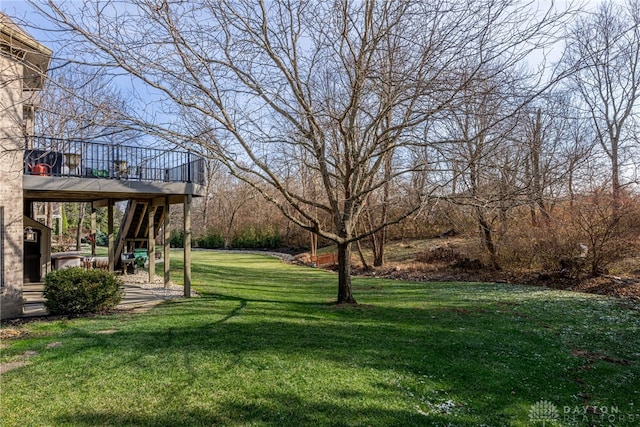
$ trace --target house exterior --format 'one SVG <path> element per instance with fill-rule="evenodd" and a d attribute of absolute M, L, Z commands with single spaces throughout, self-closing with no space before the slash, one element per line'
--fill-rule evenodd
<path fill-rule="evenodd" d="M 0 13 L 0 224 L 1 228 L 0 251 L 0 318 L 16 317 L 21 314 L 22 304 L 24 227 L 23 226 L 23 157 L 25 136 L 33 130 L 33 115 L 37 106 L 38 92 L 42 88 L 44 79 L 52 52 L 21 29 L 6 16 Z"/>
<path fill-rule="evenodd" d="M 191 199 L 202 194 L 204 179 L 204 160 L 193 152 L 153 148 L 145 144 L 127 146 L 106 141 L 59 139 L 34 134 L 34 116 L 38 103 L 38 93 L 43 87 L 52 52 L 21 29 L 0 12 L 0 317 L 4 319 L 26 315 L 24 289 L 41 283 L 54 265 L 51 252 L 51 230 L 34 220 L 37 215 L 33 207 L 36 202 L 67 202 L 90 203 L 93 219 L 97 208 L 106 208 L 108 219 L 108 269 L 113 272 L 122 264 L 123 254 L 136 250 L 146 250 L 149 258 L 149 280 L 155 273 L 156 238 L 162 229 L 164 235 L 164 283 L 169 283 L 169 205 L 179 203 L 184 205 L 184 274 L 185 296 L 190 296 L 190 273 Z M 120 230 L 114 228 L 114 208 L 117 202 L 127 202 Z"/>

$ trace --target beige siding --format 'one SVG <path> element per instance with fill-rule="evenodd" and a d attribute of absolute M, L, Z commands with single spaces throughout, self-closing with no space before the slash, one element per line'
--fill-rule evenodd
<path fill-rule="evenodd" d="M 4 232 L 3 281 L 0 293 L 0 318 L 7 318 L 15 317 L 21 314 L 22 306 L 22 294 L 23 272 L 22 264 L 23 244 L 23 198 L 22 177 L 23 159 L 22 132 L 23 96 L 22 89 L 21 74 L 23 67 L 10 59 L 0 55 L 0 206 L 4 206 L 4 220 L 5 228 Z"/>

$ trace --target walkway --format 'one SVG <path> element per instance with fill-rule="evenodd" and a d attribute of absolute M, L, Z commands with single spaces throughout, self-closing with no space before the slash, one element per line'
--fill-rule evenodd
<path fill-rule="evenodd" d="M 162 277 L 157 277 L 154 283 L 149 283 L 148 278 L 148 274 L 145 270 L 138 273 L 122 276 L 125 294 L 123 300 L 115 309 L 138 312 L 142 312 L 149 309 L 165 300 L 183 297 L 183 287 L 172 284 L 165 290 Z M 43 296 L 44 283 L 32 283 L 24 285 L 23 292 L 25 302 L 23 308 L 23 317 L 46 316 L 48 313 L 44 305 L 45 298 Z M 192 296 L 196 295 L 192 290 Z"/>

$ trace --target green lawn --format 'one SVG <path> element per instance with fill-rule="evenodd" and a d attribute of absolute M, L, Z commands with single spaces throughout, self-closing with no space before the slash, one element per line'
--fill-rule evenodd
<path fill-rule="evenodd" d="M 27 359 L 29 364 L 1 375 L 1 422 L 3 426 L 460 426 L 597 425 L 635 426 L 640 424 L 640 310 L 618 300 L 606 297 L 500 284 L 456 283 L 409 283 L 376 279 L 354 279 L 354 293 L 361 305 L 338 307 L 332 303 L 338 290 L 334 273 L 282 264 L 263 255 L 193 252 L 193 286 L 201 297 L 169 302 L 143 314 L 125 314 L 26 324 L 27 336 L 3 341 L 0 362 L 22 359 L 27 351 L 38 352 Z M 547 401 L 557 408 L 557 421 L 551 421 L 556 412 L 532 410 L 532 404 Z M 182 279 L 178 253 L 171 262 L 175 281 Z"/>

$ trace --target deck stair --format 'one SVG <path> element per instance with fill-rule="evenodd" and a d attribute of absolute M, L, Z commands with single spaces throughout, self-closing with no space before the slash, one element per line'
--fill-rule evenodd
<path fill-rule="evenodd" d="M 46 300 L 43 295 L 44 286 L 44 282 L 38 282 L 34 283 L 25 283 L 23 286 L 23 307 L 22 311 L 23 317 L 42 316 L 47 315 L 48 312 L 44 304 Z"/>
<path fill-rule="evenodd" d="M 123 252 L 130 249 L 141 248 L 147 248 L 148 242 L 148 209 L 154 207 L 147 201 L 130 200 L 127 205 L 124 214 L 121 227 L 118 234 L 115 245 L 115 252 L 116 268 L 121 268 L 120 262 L 120 257 Z M 154 234 L 158 235 L 161 225 L 164 220 L 164 205 L 155 206 L 154 221 Z"/>

